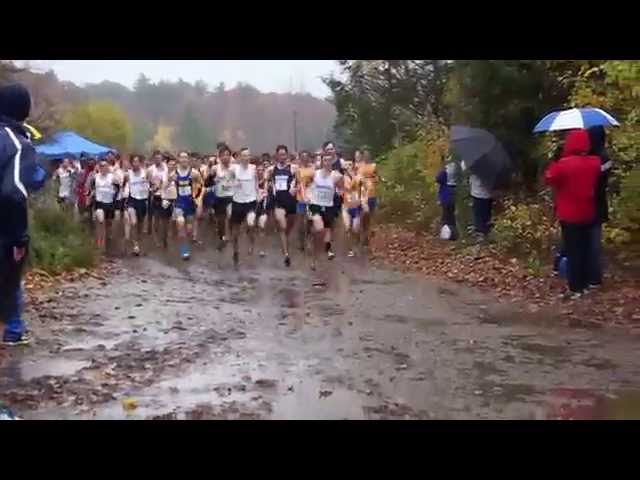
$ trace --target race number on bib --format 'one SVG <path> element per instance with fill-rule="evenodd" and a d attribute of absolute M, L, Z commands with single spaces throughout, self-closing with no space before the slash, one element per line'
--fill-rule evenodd
<path fill-rule="evenodd" d="M 190 196 L 192 192 L 191 186 L 181 186 L 178 188 L 178 192 L 179 196 Z"/>
<path fill-rule="evenodd" d="M 323 206 L 333 206 L 333 201 L 334 193 L 332 189 L 324 188 L 320 188 L 316 187 L 315 190 L 316 201 L 318 205 Z"/>
<path fill-rule="evenodd" d="M 276 191 L 287 191 L 289 190 L 288 183 L 288 177 L 286 176 L 276 176 L 275 179 L 275 185 Z"/>

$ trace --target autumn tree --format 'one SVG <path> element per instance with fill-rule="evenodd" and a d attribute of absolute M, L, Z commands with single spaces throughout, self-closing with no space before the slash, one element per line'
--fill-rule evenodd
<path fill-rule="evenodd" d="M 130 146 L 132 137 L 132 128 L 126 113 L 118 106 L 111 101 L 101 100 L 82 104 L 74 107 L 67 111 L 63 119 L 63 126 L 80 134 L 97 143 L 124 151 Z"/>
<path fill-rule="evenodd" d="M 215 146 L 212 135 L 204 128 L 202 120 L 197 116 L 193 105 L 189 104 L 185 108 L 183 116 L 177 132 L 176 140 L 180 147 L 199 152 L 207 152 L 212 150 Z"/>

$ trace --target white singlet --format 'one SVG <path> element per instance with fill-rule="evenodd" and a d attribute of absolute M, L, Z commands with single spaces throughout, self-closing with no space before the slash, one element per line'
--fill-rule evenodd
<path fill-rule="evenodd" d="M 57 171 L 57 175 L 60 182 L 58 196 L 61 198 L 67 198 L 71 196 L 72 176 L 71 171 L 60 167 Z"/>
<path fill-rule="evenodd" d="M 167 172 L 168 168 L 163 162 L 159 168 L 154 164 L 149 168 L 150 176 L 150 181 L 152 185 L 156 186 L 160 186 L 163 179 Z M 160 188 L 153 193 L 157 196 L 161 195 Z"/>
<path fill-rule="evenodd" d="M 129 176 L 129 192 L 131 197 L 137 200 L 147 200 L 149 196 L 149 183 L 147 179 L 147 176 L 144 170 L 141 170 L 137 175 L 133 170 L 129 170 L 128 174 Z"/>
<path fill-rule="evenodd" d="M 234 182 L 232 172 L 232 165 L 227 169 L 219 165 L 216 168 L 216 188 L 215 192 L 217 197 L 232 197 L 234 193 Z"/>
<path fill-rule="evenodd" d="M 317 170 L 314 175 L 313 182 L 311 186 L 311 204 L 312 204 L 324 207 L 333 207 L 334 203 L 334 196 L 336 192 L 336 186 L 335 186 L 337 179 L 333 172 L 325 176 L 323 175 L 324 171 L 322 170 Z"/>
<path fill-rule="evenodd" d="M 257 201 L 256 178 L 256 169 L 255 165 L 249 164 L 245 170 L 239 163 L 233 166 L 236 183 L 233 196 L 233 201 L 239 203 L 248 203 Z"/>
<path fill-rule="evenodd" d="M 115 192 L 114 181 L 114 177 L 112 173 L 109 173 L 105 175 L 97 174 L 95 178 L 95 187 L 96 201 L 100 203 L 104 203 L 108 204 L 113 203 L 114 199 Z"/>
<path fill-rule="evenodd" d="M 163 177 L 163 183 L 164 187 L 161 190 L 161 196 L 163 200 L 176 200 L 177 196 L 177 187 L 175 179 L 170 182 L 168 181 L 170 174 L 167 169 Z M 173 173 L 174 177 L 177 176 L 177 172 L 175 170 Z"/>

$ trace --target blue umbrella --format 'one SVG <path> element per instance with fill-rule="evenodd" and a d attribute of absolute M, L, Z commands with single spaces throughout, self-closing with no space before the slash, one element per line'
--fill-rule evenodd
<path fill-rule="evenodd" d="M 545 116 L 534 128 L 533 133 L 539 133 L 549 131 L 556 131 L 578 129 L 586 129 L 595 126 L 612 127 L 619 126 L 618 121 L 604 110 L 597 108 L 574 108 L 566 110 L 553 112 Z"/>

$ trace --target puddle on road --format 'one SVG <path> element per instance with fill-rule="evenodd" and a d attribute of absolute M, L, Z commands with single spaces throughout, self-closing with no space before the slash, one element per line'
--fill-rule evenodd
<path fill-rule="evenodd" d="M 35 378 L 46 376 L 69 376 L 81 369 L 89 366 L 92 362 L 84 360 L 74 360 L 66 358 L 54 358 L 56 357 L 35 361 L 26 361 L 19 366 L 18 374 L 21 380 L 25 381 L 29 381 Z"/>

